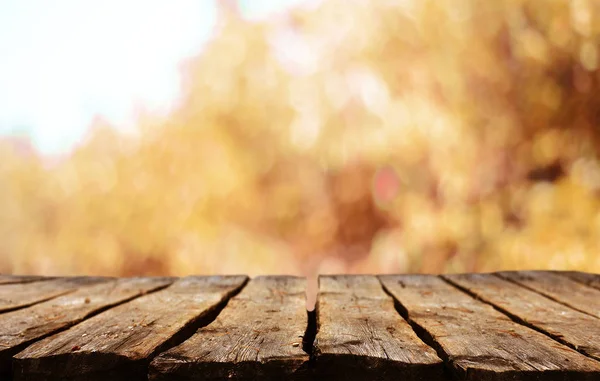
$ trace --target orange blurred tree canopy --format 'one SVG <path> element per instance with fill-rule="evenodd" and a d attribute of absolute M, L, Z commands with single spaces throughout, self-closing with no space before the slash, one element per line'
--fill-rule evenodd
<path fill-rule="evenodd" d="M 88 140 L 62 161 L 49 165 L 48 159 L 18 149 L 8 140 L 0 144 L 0 234 L 3 238 L 0 266 L 1 272 L 118 274 L 261 273 L 464 271 L 527 268 L 582 269 L 600 271 L 600 206 L 598 199 L 600 180 L 598 119 L 600 3 L 593 0 L 513 0 L 498 2 L 470 0 L 364 1 L 327 0 L 314 10 L 299 9 L 267 22 L 244 21 L 230 1 L 225 3 L 214 39 L 183 66 L 182 99 L 167 117 L 140 112 L 137 136 L 124 136 L 100 119 L 95 122 Z"/>

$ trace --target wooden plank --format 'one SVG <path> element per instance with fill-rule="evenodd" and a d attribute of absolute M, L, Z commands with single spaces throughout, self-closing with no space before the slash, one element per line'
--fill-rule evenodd
<path fill-rule="evenodd" d="M 317 371 L 322 377 L 345 379 L 366 379 L 364 378 L 415 380 L 439 380 L 443 374 L 443 363 L 434 350 L 419 339 L 411 327 L 395 309 L 393 299 L 385 293 L 377 277 L 364 275 L 360 276 L 344 275 L 342 276 L 320 276 L 319 281 L 319 292 L 317 302 L 318 331 L 314 347 Z"/>
<path fill-rule="evenodd" d="M 523 271 L 521 272 L 501 272 L 497 274 L 505 279 L 512 281 L 537 292 L 581 312 L 600 318 L 600 290 L 586 286 L 567 277 L 556 273 L 543 271 Z"/>
<path fill-rule="evenodd" d="M 136 299 L 103 312 L 65 331 L 33 344 L 13 358 L 13 371 L 15 380 L 142 380 L 147 378 L 147 366 L 152 357 L 181 340 L 206 319 L 210 317 L 235 292 L 245 284 L 247 277 L 243 276 L 211 277 L 192 277 L 181 278 L 168 288 Z"/>
<path fill-rule="evenodd" d="M 567 271 L 569 272 L 562 272 L 560 273 L 576 281 L 597 289 L 600 289 L 600 274 L 595 274 L 583 272 Z"/>
<path fill-rule="evenodd" d="M 557 342 L 543 334 L 514 322 L 490 306 L 474 299 L 438 277 L 429 275 L 399 275 L 397 276 L 379 276 L 383 284 L 402 306 L 404 312 L 426 340 L 436 347 L 448 365 L 455 377 L 465 380 L 542 380 L 546 381 L 561 380 L 600 380 L 600 362 L 589 358 L 564 345 Z"/>
<path fill-rule="evenodd" d="M 536 329 L 569 346 L 600 361 L 600 321 L 596 318 L 572 309 L 518 285 L 491 274 L 461 274 L 459 275 L 447 275 L 443 277 L 480 299 L 493 305 L 516 320 Z"/>
<path fill-rule="evenodd" d="M 259 277 L 250 281 L 241 293 L 232 299 L 215 321 L 200 330 L 194 335 L 180 345 L 156 357 L 150 367 L 150 380 L 248 379 L 290 379 L 301 378 L 305 373 L 309 357 L 303 350 L 302 342 L 307 326 L 307 314 L 305 306 L 305 295 L 306 283 L 303 278 L 291 277 Z"/>
<path fill-rule="evenodd" d="M 28 345 L 35 341 L 79 323 L 91 315 L 107 308 L 171 284 L 175 278 L 125 278 L 79 288 L 77 291 L 26 308 L 0 315 L 0 375 L 6 375 L 11 372 L 11 357 L 21 351 Z"/>
<path fill-rule="evenodd" d="M 0 285 L 9 284 L 24 283 L 35 282 L 33 281 L 47 280 L 54 279 L 53 277 L 35 276 L 31 276 L 9 275 L 0 275 Z"/>
<path fill-rule="evenodd" d="M 94 277 L 73 277 L 71 278 L 61 278 L 31 283 L 19 284 L 10 284 L 0 285 L 0 313 L 18 309 L 51 299 L 74 291 L 79 287 L 108 281 L 112 278 Z"/>

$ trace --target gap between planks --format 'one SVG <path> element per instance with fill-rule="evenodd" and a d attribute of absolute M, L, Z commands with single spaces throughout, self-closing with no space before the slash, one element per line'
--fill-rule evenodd
<path fill-rule="evenodd" d="M 588 315 L 529 289 L 518 283 L 512 282 L 492 273 L 490 274 L 473 274 L 439 275 L 443 280 L 477 300 L 481 302 L 489 305 L 499 312 L 504 314 L 516 323 L 528 327 L 541 333 L 564 345 L 568 346 L 581 354 L 600 362 L 600 346 L 594 343 L 592 338 L 588 337 L 575 337 L 573 340 L 573 334 L 569 335 L 569 330 L 565 331 L 563 326 L 553 327 L 553 324 L 543 322 L 543 320 L 538 320 L 539 316 L 535 316 L 533 312 L 534 318 L 527 318 L 528 312 L 521 307 L 519 312 L 510 310 L 510 306 L 502 306 L 502 302 L 494 301 L 493 295 L 489 296 L 492 291 L 484 289 L 480 291 L 469 289 L 467 285 L 461 284 L 461 279 L 472 277 L 491 277 L 490 281 L 505 282 L 510 286 L 520 289 L 524 295 L 523 299 L 527 299 L 526 295 L 530 292 L 530 298 L 536 298 L 550 308 L 557 310 L 563 309 L 562 314 L 567 316 L 571 323 L 576 320 L 580 323 L 585 322 L 592 324 L 588 329 L 594 330 L 587 335 L 588 332 L 583 332 L 584 336 L 593 336 L 597 333 L 600 338 L 600 329 L 594 326 L 595 322 L 595 317 Z M 524 300 L 515 299 L 523 302 Z"/>
<path fill-rule="evenodd" d="M 505 272 L 499 272 L 494 274 L 508 281 L 516 284 L 565 306 L 598 319 L 600 319 L 600 290 L 584 283 L 578 282 L 562 274 L 548 271 L 507 271 Z"/>
<path fill-rule="evenodd" d="M 46 279 L 34 282 L 24 283 L 10 283 L 0 285 L 0 314 L 25 308 L 74 292 L 79 288 L 88 285 L 98 284 L 114 280 L 114 278 L 104 277 L 69 277 L 63 278 Z"/>
<path fill-rule="evenodd" d="M 438 312 L 433 309 L 431 313 L 421 305 L 414 311 L 410 297 L 408 301 L 398 294 L 399 290 L 408 287 L 410 293 L 414 293 L 420 281 L 412 285 L 406 285 L 405 281 L 413 282 L 411 278 L 418 279 L 419 275 L 404 276 L 406 280 L 402 281 L 403 276 L 378 276 L 378 278 L 385 292 L 394 299 L 398 311 L 413 328 L 421 340 L 436 350 L 439 357 L 444 360 L 444 364 L 452 379 L 484 380 L 512 380 L 514 376 L 521 380 L 538 379 L 542 373 L 532 373 L 528 366 L 520 370 L 501 364 L 486 364 L 487 360 L 480 362 L 485 356 L 478 355 L 475 357 L 463 356 L 464 349 L 460 350 L 460 345 L 456 348 L 452 338 L 448 339 L 431 324 L 431 316 L 435 316 Z M 569 364 L 570 359 L 579 363 L 575 368 L 562 370 L 552 369 L 555 365 L 553 360 L 547 363 L 542 359 L 540 363 L 536 365 L 534 360 L 533 369 L 539 369 L 533 372 L 541 372 L 540 365 L 544 370 L 544 377 L 549 377 L 554 380 L 577 379 L 595 380 L 600 373 L 597 359 L 575 350 L 559 341 L 560 351 L 555 353 L 555 349 L 549 352 L 557 354 L 568 356 L 567 360 L 558 358 L 557 361 L 565 361 Z M 447 286 L 450 290 L 454 290 L 475 302 L 470 308 L 485 305 L 498 313 L 512 323 L 526 330 L 516 330 L 526 336 L 532 336 L 526 332 L 533 327 L 512 319 L 505 311 L 498 309 L 492 304 L 486 302 L 445 279 L 443 275 L 431 276 L 420 276 L 429 277 L 429 281 L 424 281 L 431 284 L 426 293 L 431 294 L 432 281 L 437 279 Z M 546 333 L 537 329 L 532 329 L 536 332 L 549 340 L 555 340 Z M 573 354 L 564 353 L 567 349 L 573 351 Z M 531 339 L 541 340 L 541 336 L 536 339 L 533 335 Z M 401 288 L 396 287 L 395 282 L 398 282 Z M 412 319 L 411 315 L 415 315 L 417 320 Z M 582 358 L 573 357 L 575 353 Z M 388 289 L 388 284 L 395 289 Z M 408 302 L 408 307 L 403 303 Z M 548 350 L 544 349 L 541 353 Z M 492 361 L 495 357 L 488 360 Z M 570 378 L 574 376 L 579 378 Z"/>
<path fill-rule="evenodd" d="M 81 287 L 73 292 L 21 309 L 13 311 L 0 315 L 0 327 L 4 327 L 0 333 L 0 376 L 10 375 L 12 357 L 23 350 L 28 346 L 49 336 L 61 332 L 102 312 L 135 299 L 138 297 L 162 290 L 170 285 L 176 278 L 121 278 L 110 281 Z"/>
<path fill-rule="evenodd" d="M 583 284 L 590 287 L 595 288 L 600 290 L 600 275 L 596 274 L 589 273 L 576 271 L 568 271 L 564 272 L 559 272 L 560 275 L 566 276 L 571 279 L 575 281 Z"/>
<path fill-rule="evenodd" d="M 280 276 L 267 276 L 252 279 L 240 294 L 230 301 L 229 305 L 216 319 L 212 324 L 198 330 L 197 333 L 180 345 L 162 353 L 151 362 L 149 376 L 150 380 L 167 380 L 246 379 L 264 378 L 277 379 L 303 378 L 308 370 L 309 355 L 303 350 L 302 342 L 307 335 L 308 318 L 305 305 L 306 291 L 306 283 L 304 278 Z"/>
<path fill-rule="evenodd" d="M 2 274 L 0 277 L 0 285 L 11 284 L 20 284 L 31 283 L 39 281 L 56 279 L 56 277 L 37 276 L 23 275 L 8 275 Z"/>
<path fill-rule="evenodd" d="M 376 277 L 382 289 L 394 302 L 396 312 L 410 324 L 413 330 L 426 345 L 432 347 L 444 361 L 445 367 L 449 366 L 448 357 L 443 350 L 440 345 L 427 331 L 411 320 L 408 312 L 400 302 L 390 292 L 383 283 L 380 277 Z M 466 294 L 470 297 L 481 303 L 488 305 L 509 318 L 514 322 L 518 324 L 537 331 L 561 343 L 561 345 L 565 344 L 543 331 L 534 327 L 517 317 L 490 303 L 467 291 L 450 281 L 445 276 L 440 275 L 436 278 L 439 278 L 454 288 Z M 314 338 L 317 333 L 316 320 L 316 315 L 315 311 L 308 311 L 306 332 L 302 348 L 310 357 L 311 363 L 314 359 L 313 347 L 314 343 Z M 545 295 L 522 285 L 516 282 L 510 282 L 529 290 L 549 299 L 562 304 L 572 309 L 572 307 L 548 297 Z M 213 321 L 234 295 L 232 295 L 225 300 L 221 308 L 216 312 Z M 186 341 L 193 333 L 181 337 L 181 342 Z M 245 287 L 246 283 L 237 291 L 239 292 Z M 178 344 L 176 343 L 169 346 L 170 348 Z M 160 348 L 165 352 L 168 348 Z M 210 321 L 203 325 L 209 325 Z"/>
<path fill-rule="evenodd" d="M 398 312 L 394 306 L 394 300 L 385 292 L 376 276 L 368 275 L 330 275 L 320 277 L 319 295 L 317 301 L 317 324 L 318 330 L 314 347 L 315 371 L 319 376 L 336 379 L 364 380 L 372 378 L 376 374 L 378 380 L 439 380 L 443 378 L 443 362 L 431 347 L 415 334 L 414 330 Z"/>
<path fill-rule="evenodd" d="M 194 277 L 180 278 L 169 286 L 142 295 L 106 310 L 101 314 L 97 314 L 92 318 L 88 318 L 69 329 L 41 341 L 37 341 L 13 358 L 14 376 L 16 380 L 147 380 L 147 364 L 157 355 L 185 341 L 195 333 L 197 329 L 211 323 L 226 305 L 230 298 L 234 296 L 246 285 L 248 278 L 244 276 L 231 277 Z M 115 315 L 121 312 L 125 314 L 143 311 L 150 299 L 162 297 L 171 300 L 181 293 L 182 302 L 186 300 L 190 306 L 194 298 L 187 298 L 187 284 L 197 288 L 208 282 L 215 289 L 206 290 L 210 294 L 206 302 L 189 312 L 184 324 L 175 323 L 170 332 L 155 340 L 149 348 L 137 348 L 132 352 L 131 342 L 115 343 L 115 336 L 109 336 L 103 342 L 92 334 L 87 341 L 81 337 L 111 321 L 127 325 L 126 319 L 115 320 Z M 117 344 L 116 351 L 122 353 L 115 353 L 113 357 L 110 352 L 105 353 L 101 350 L 96 351 L 95 345 L 103 345 L 102 342 L 108 345 Z M 147 325 L 139 325 L 133 324 L 130 328 L 135 330 L 144 329 Z M 162 325 L 170 328 L 173 322 L 165 320 Z M 64 350 L 60 342 L 71 341 Z M 114 331 L 116 336 L 119 327 L 109 329 L 103 332 Z M 171 319 L 159 314 L 158 319 Z M 138 349 L 146 354 L 137 356 Z M 148 326 L 155 324 L 152 320 Z M 127 334 L 122 340 L 127 340 Z M 76 360 L 71 356 L 78 356 Z"/>
<path fill-rule="evenodd" d="M 399 301 L 382 282 L 381 278 L 378 275 L 377 278 L 385 294 L 387 294 L 393 301 L 395 309 L 400 316 L 407 322 L 418 337 L 424 344 L 432 348 L 443 362 L 444 366 L 444 376 L 449 379 L 453 379 L 448 358 L 441 346 L 429 333 L 410 318 L 407 308 L 403 305 Z"/>

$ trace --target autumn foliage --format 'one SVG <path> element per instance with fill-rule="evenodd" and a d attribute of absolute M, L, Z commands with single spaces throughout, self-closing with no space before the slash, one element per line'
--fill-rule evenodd
<path fill-rule="evenodd" d="M 223 8 L 218 30 L 203 51 L 182 66 L 181 98 L 167 117 L 140 110 L 137 134 L 124 136 L 100 119 L 90 129 L 89 138 L 58 163 L 23 149 L 6 139 L 0 146 L 0 272 L 62 274 L 308 273 L 323 272 L 446 272 L 528 268 L 577 269 L 600 272 L 600 164 L 598 160 L 600 109 L 599 39 L 600 35 L 600 2 L 593 0 L 443 0 L 391 1 L 327 0 L 315 9 L 299 9 L 267 22 L 247 22 L 230 8 Z"/>

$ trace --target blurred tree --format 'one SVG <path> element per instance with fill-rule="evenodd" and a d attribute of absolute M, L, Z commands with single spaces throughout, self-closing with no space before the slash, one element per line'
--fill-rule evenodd
<path fill-rule="evenodd" d="M 326 0 L 315 10 L 295 10 L 263 24 L 243 20 L 234 1 L 219 1 L 221 21 L 211 43 L 183 66 L 182 95 L 177 106 L 166 119 L 140 112 L 138 137 L 122 136 L 100 119 L 96 120 L 88 138 L 68 159 L 50 168 L 34 154 L 22 158 L 12 143 L 0 144 L 0 232 L 4 238 L 0 270 L 14 272 L 135 274 L 241 272 L 434 272 L 532 268 L 581 269 L 600 271 L 599 137 L 598 118 L 600 3 L 593 0 L 512 0 L 494 3 L 474 0 L 370 1 Z"/>

